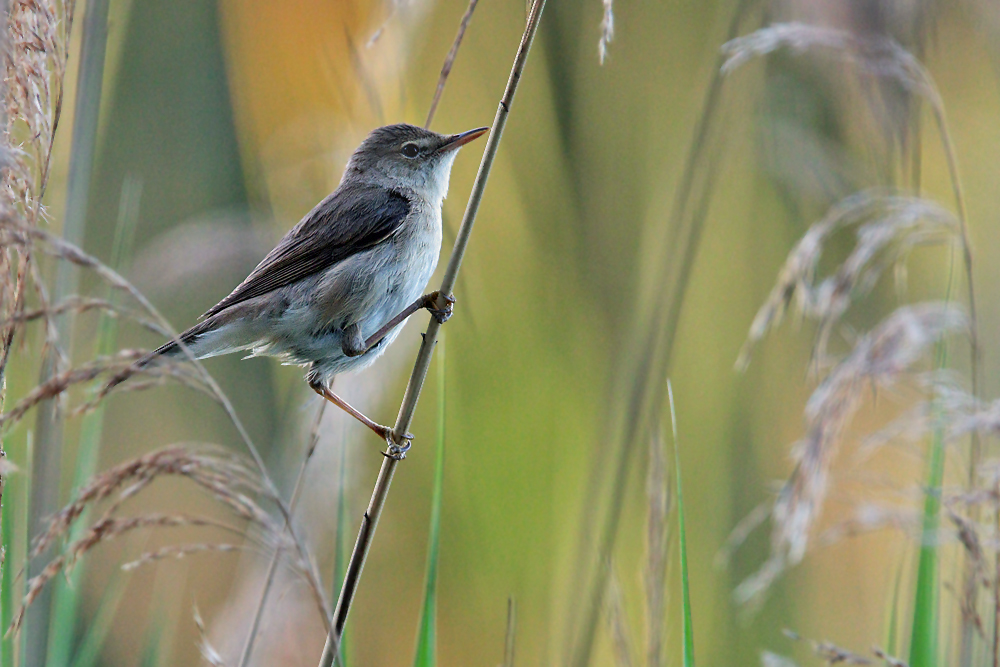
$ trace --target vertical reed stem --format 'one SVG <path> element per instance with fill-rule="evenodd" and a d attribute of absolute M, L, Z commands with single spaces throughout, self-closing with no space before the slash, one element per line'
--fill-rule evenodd
<path fill-rule="evenodd" d="M 451 294 L 465 253 L 487 181 L 518 84 L 545 5 L 545 0 L 535 0 L 515 58 L 511 73 L 491 130 L 481 163 L 440 289 L 442 295 Z M 332 667 L 364 565 L 399 459 L 386 456 L 380 469 L 368 508 L 363 517 L 358 537 L 350 560 L 320 663 L 321 667 Z M 394 428 L 394 440 L 399 444 L 402 440 L 401 436 L 409 429 L 434 350 L 440 325 L 435 319 L 431 318 L 417 357 Z M 447 304 L 439 302 L 436 308 L 444 308 Z"/>

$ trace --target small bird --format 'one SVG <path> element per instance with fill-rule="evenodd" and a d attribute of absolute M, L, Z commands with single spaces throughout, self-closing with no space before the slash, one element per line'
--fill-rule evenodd
<path fill-rule="evenodd" d="M 374 422 L 331 391 L 331 381 L 338 373 L 367 367 L 393 342 L 407 316 L 425 307 L 441 323 L 450 317 L 455 298 L 435 292 L 421 296 L 437 265 L 442 239 L 441 207 L 448 189 L 451 168 L 459 148 L 482 135 L 489 128 L 479 128 L 458 134 L 443 135 L 405 123 L 375 128 L 351 156 L 339 186 L 292 228 L 239 286 L 202 316 L 202 321 L 179 335 L 179 340 L 199 359 L 241 351 L 280 358 L 287 364 L 306 366 L 306 380 L 314 391 L 352 415 L 393 446 L 391 428 Z M 135 363 L 141 369 L 160 358 L 184 356 L 183 349 L 173 339 Z M 119 375 L 110 386 L 125 379 Z"/>

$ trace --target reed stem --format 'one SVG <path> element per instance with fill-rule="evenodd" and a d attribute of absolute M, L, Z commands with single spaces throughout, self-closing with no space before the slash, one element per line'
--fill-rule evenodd
<path fill-rule="evenodd" d="M 510 76 L 491 129 L 479 170 L 467 206 L 439 291 L 441 295 L 449 295 L 454 288 L 505 125 L 545 4 L 545 0 L 535 0 L 513 64 Z M 332 618 L 331 627 L 320 663 L 321 667 L 331 667 L 337 654 L 346 621 L 391 483 L 396 468 L 401 459 L 386 456 L 380 469 L 369 505 L 362 519 L 360 531 L 348 565 L 344 583 Z M 398 445 L 410 426 L 428 370 L 436 343 L 440 324 L 432 317 L 423 338 L 393 431 L 393 437 Z M 436 308 L 444 308 L 446 304 L 439 301 Z"/>

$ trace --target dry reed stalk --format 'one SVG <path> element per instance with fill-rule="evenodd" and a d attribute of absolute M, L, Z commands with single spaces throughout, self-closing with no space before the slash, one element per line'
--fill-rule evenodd
<path fill-rule="evenodd" d="M 154 322 L 143 317 L 139 314 L 105 299 L 79 296 L 70 296 L 57 303 L 44 307 L 13 314 L 10 318 L 0 321 L 0 328 L 13 327 L 40 319 L 48 320 L 56 316 L 67 313 L 79 314 L 96 310 L 109 317 L 127 319 L 159 335 L 170 335 Z"/>
<path fill-rule="evenodd" d="M 3 92 L 6 121 L 2 144 L 4 185 L 0 215 L 22 219 L 30 227 L 39 224 L 44 218 L 43 198 L 49 178 L 53 144 L 60 117 L 74 3 L 51 0 L 15 0 L 7 7 L 3 55 L 5 72 Z M 30 252 L 17 251 L 14 263 L 5 251 L 4 263 L 3 318 L 8 320 L 20 313 L 33 260 Z M 17 327 L 4 326 L 0 356 L 0 379 L 4 376 Z"/>
<path fill-rule="evenodd" d="M 247 547 L 242 545 L 225 543 L 217 544 L 200 543 L 196 544 L 176 545 L 167 546 L 160 549 L 142 554 L 138 559 L 125 563 L 121 567 L 123 571 L 128 571 L 169 558 L 179 560 L 194 554 L 209 553 L 232 553 L 246 551 Z"/>
<path fill-rule="evenodd" d="M 456 36 L 443 64 L 424 126 L 426 128 L 430 127 L 446 83 L 450 75 L 452 68 L 465 33 L 479 0 L 471 0 L 461 20 Z"/>
<path fill-rule="evenodd" d="M 452 293 L 505 125 L 545 4 L 545 0 L 535 0 L 513 63 L 512 70 L 490 131 L 482 160 L 452 252 L 442 280 L 439 293 L 444 296 Z M 403 457 L 390 449 L 381 466 L 368 508 L 363 517 L 358 537 L 350 559 L 320 663 L 321 667 L 331 667 L 337 655 L 344 627 L 391 483 L 395 468 Z M 409 429 L 429 367 L 441 324 L 431 317 L 424 335 L 393 431 L 393 438 L 397 446 L 402 442 L 402 437 Z M 434 308 L 445 308 L 445 303 L 440 299 Z"/>

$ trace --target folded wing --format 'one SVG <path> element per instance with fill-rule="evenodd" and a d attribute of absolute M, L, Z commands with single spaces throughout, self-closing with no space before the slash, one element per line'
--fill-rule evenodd
<path fill-rule="evenodd" d="M 321 202 L 291 230 L 236 289 L 202 316 L 207 319 L 231 306 L 294 283 L 327 269 L 356 253 L 387 241 L 399 230 L 410 211 L 410 201 L 398 191 L 365 184 L 350 184 L 342 187 Z"/>

